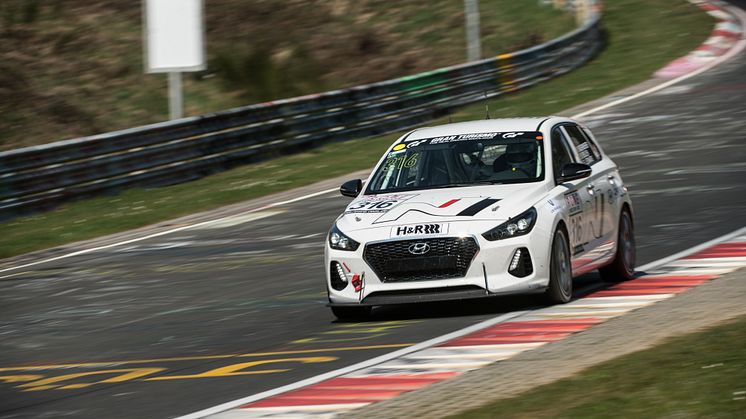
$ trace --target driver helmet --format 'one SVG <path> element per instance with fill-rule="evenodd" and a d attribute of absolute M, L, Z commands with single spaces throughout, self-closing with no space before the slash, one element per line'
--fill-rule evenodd
<path fill-rule="evenodd" d="M 535 172 L 536 164 L 536 144 L 532 142 L 524 142 L 520 143 L 510 144 L 506 147 L 505 159 L 509 166 L 514 168 L 521 169 L 532 174 Z"/>

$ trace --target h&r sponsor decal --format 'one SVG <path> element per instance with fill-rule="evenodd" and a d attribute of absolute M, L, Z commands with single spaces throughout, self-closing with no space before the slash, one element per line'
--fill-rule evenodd
<path fill-rule="evenodd" d="M 421 224 L 391 227 L 391 237 L 396 237 L 420 235 L 429 235 L 446 234 L 448 231 L 448 223 L 441 224 L 435 223 L 424 223 L 426 224 Z"/>

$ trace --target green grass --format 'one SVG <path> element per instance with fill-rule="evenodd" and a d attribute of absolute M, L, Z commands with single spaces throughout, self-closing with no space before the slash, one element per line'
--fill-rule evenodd
<path fill-rule="evenodd" d="M 327 145 L 304 154 L 282 157 L 266 162 L 242 167 L 185 184 L 149 190 L 130 190 L 114 197 L 106 197 L 72 203 L 45 214 L 19 218 L 0 224 L 0 257 L 6 257 L 125 230 L 308 184 L 331 177 L 371 167 L 398 134 Z M 713 26 L 713 20 L 689 3 L 681 0 L 617 0 L 606 4 L 604 21 L 609 33 L 609 46 L 592 62 L 573 72 L 525 91 L 490 101 L 492 117 L 552 114 L 647 79 L 655 70 L 693 49 L 705 39 Z M 453 121 L 484 118 L 484 105 L 474 105 L 454 114 Z"/>
<path fill-rule="evenodd" d="M 505 399 L 475 410 L 453 417 L 460 419 L 507 418 L 658 418 L 665 417 L 688 418 L 700 417 L 713 418 L 730 418 L 743 417 L 746 407 L 746 317 L 736 321 L 702 332 L 673 339 L 659 346 L 618 358 L 585 371 L 573 377 L 534 389 L 515 398 Z"/>

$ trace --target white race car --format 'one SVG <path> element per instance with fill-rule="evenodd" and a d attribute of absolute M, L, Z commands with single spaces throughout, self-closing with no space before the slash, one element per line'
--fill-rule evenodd
<path fill-rule="evenodd" d="M 357 318 L 367 316 L 373 306 L 418 302 L 475 298 L 516 293 L 543 293 L 551 302 L 563 303 L 572 299 L 572 278 L 598 268 L 603 279 L 613 281 L 630 279 L 634 273 L 636 255 L 631 202 L 615 163 L 601 150 L 589 129 L 569 118 L 550 117 L 483 120 L 416 129 L 399 138 L 380 160 L 364 185 L 360 179 L 343 183 L 340 194 L 355 198 L 331 227 L 326 245 L 325 256 L 329 305 L 338 318 Z"/>

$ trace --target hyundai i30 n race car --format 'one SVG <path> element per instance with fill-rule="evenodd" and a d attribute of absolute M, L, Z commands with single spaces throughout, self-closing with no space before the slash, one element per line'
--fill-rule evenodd
<path fill-rule="evenodd" d="M 347 182 L 339 189 L 343 195 L 355 198 L 333 224 L 326 241 L 325 259 L 329 305 L 337 318 L 365 317 L 373 306 L 404 303 L 474 298 L 515 293 L 542 293 L 551 302 L 564 303 L 572 299 L 572 278 L 599 268 L 603 279 L 617 281 L 633 277 L 636 256 L 631 202 L 616 165 L 602 150 L 588 128 L 566 117 L 482 120 L 417 129 L 399 138 L 382 157 L 363 186 L 361 179 Z"/>

